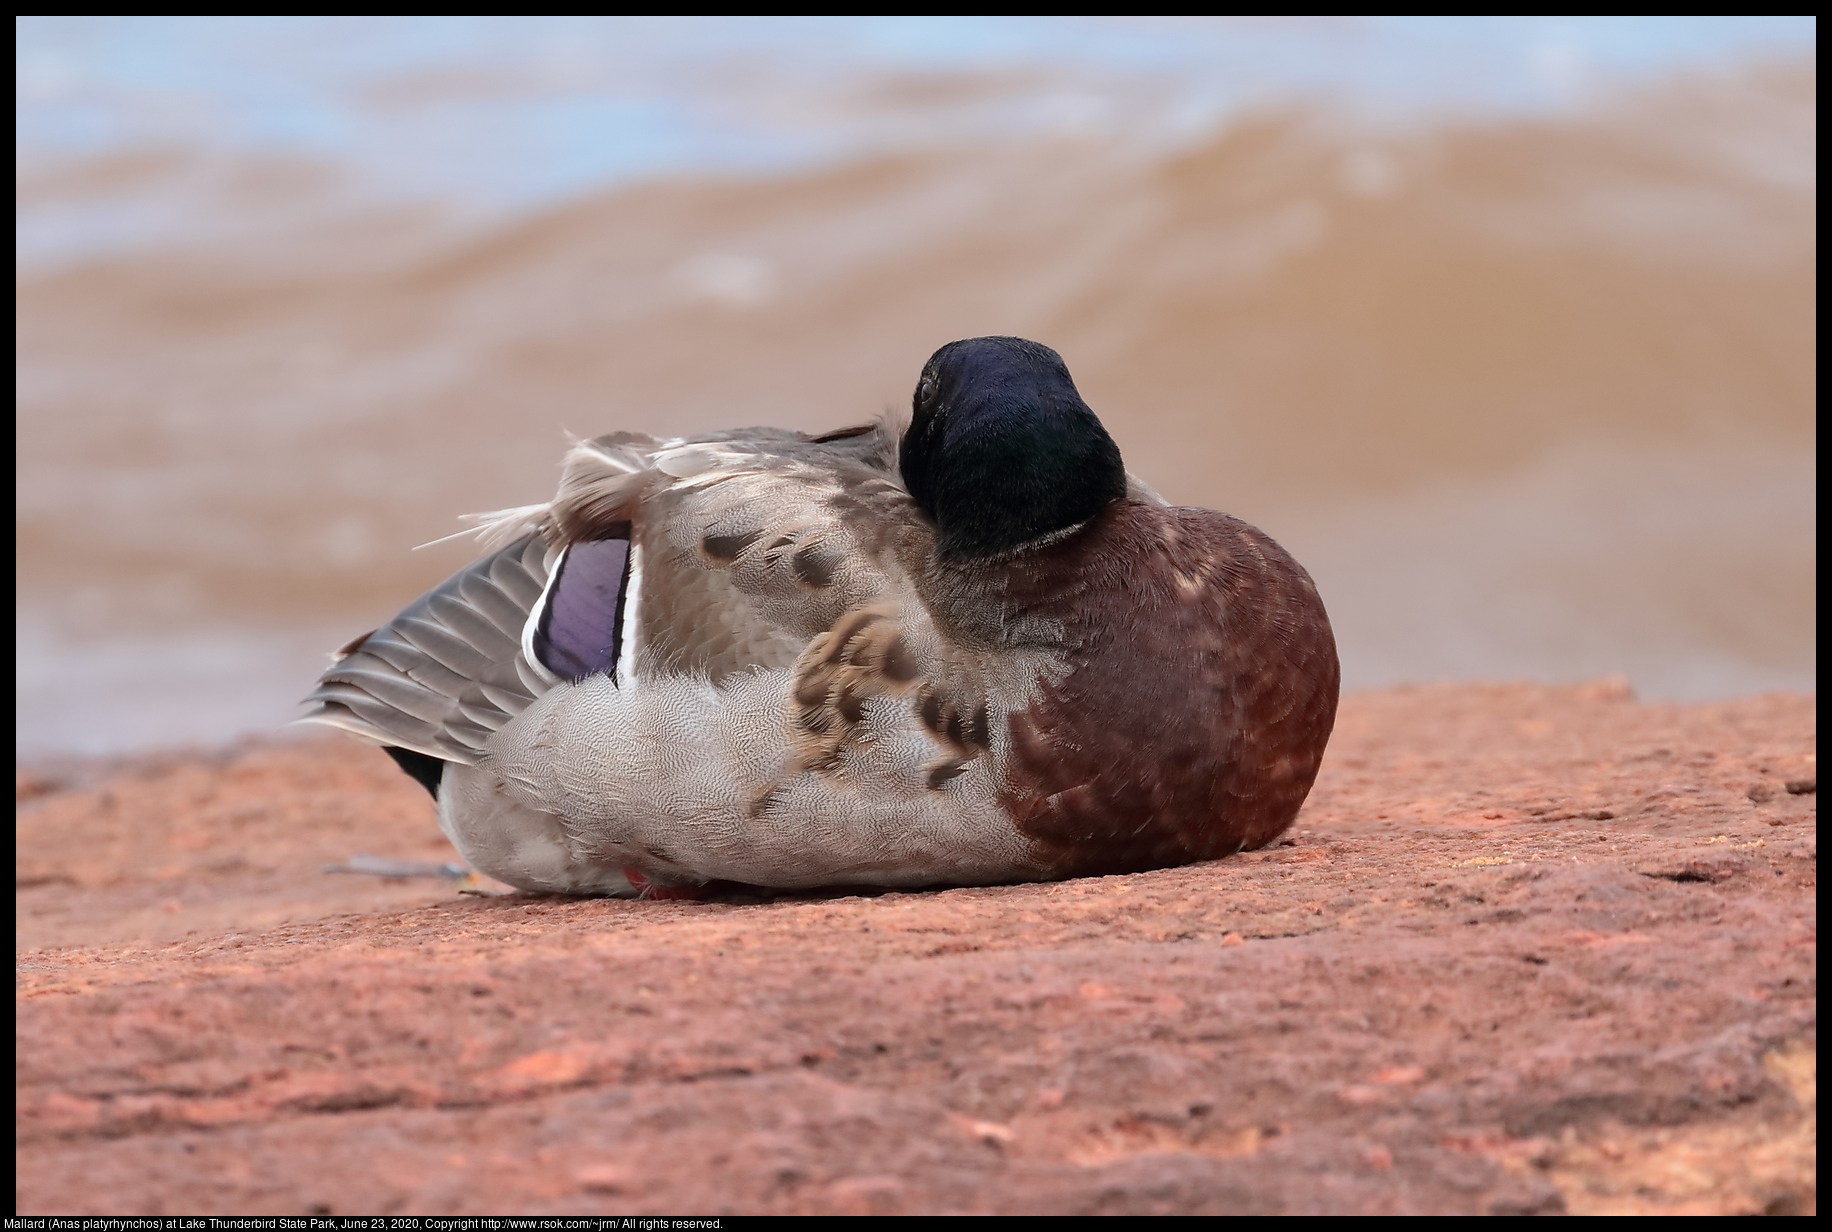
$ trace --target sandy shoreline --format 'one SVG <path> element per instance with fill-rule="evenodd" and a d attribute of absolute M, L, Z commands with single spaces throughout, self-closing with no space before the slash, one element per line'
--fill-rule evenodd
<path fill-rule="evenodd" d="M 372 749 L 323 738 L 18 777 L 18 1211 L 61 1214 L 256 1213 L 1812 1213 L 1815 1193 L 1816 725 L 1811 694 L 1685 705 L 1643 704 L 1604 682 L 1570 688 L 1465 683 L 1350 696 L 1318 786 L 1285 846 L 1192 868 L 1047 885 L 736 903 L 625 903 L 459 895 L 451 882 L 326 875 L 321 868 L 360 852 L 434 862 L 450 859 L 424 794 Z"/>

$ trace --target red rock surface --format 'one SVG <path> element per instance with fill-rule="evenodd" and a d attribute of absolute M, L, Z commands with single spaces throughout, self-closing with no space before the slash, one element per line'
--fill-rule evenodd
<path fill-rule="evenodd" d="M 1461 684 L 1349 697 L 1321 779 L 1286 846 L 1191 868 L 1046 885 L 711 903 L 549 900 L 457 894 L 449 883 L 323 875 L 321 867 L 360 851 L 447 860 L 423 794 L 377 752 L 337 740 L 247 745 L 213 756 L 19 777 L 18 1212 L 30 1213 L 1783 1213 L 1815 1211 L 1815 729 L 1812 697 L 1779 695 L 1704 705 L 1641 705 L 1605 681 L 1573 689 Z"/>

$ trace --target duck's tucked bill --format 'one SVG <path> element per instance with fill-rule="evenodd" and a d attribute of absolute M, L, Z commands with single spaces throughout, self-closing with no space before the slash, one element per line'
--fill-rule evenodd
<path fill-rule="evenodd" d="M 567 454 L 555 500 L 483 519 L 486 555 L 347 648 L 310 697 L 308 717 L 378 743 L 435 796 L 441 828 L 477 870 L 532 892 L 679 896 L 716 881 L 766 886 L 974 884 L 1130 871 L 1220 857 L 1270 842 L 1291 823 L 1312 783 L 1334 719 L 1339 677 L 1333 637 L 1311 578 L 1266 535 L 1223 513 L 1169 506 L 1133 477 L 1053 350 L 1018 338 L 977 338 L 943 346 L 923 369 L 907 431 L 882 423 L 819 436 L 763 427 L 669 441 L 624 432 L 579 443 Z"/>

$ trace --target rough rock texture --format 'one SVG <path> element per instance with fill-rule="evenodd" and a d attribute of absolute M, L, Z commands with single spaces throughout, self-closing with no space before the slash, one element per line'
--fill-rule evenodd
<path fill-rule="evenodd" d="M 19 774 L 18 1210 L 22 1213 L 1811 1213 L 1815 1208 L 1815 727 L 1811 696 L 1768 696 L 1714 705 L 1645 705 L 1603 681 L 1571 689 L 1463 684 L 1349 697 L 1318 787 L 1286 846 L 1191 868 L 1046 885 L 713 903 L 580 901 L 457 894 L 451 883 L 322 875 L 321 866 L 364 850 L 414 860 L 448 860 L 423 794 L 377 752 L 344 741 L 249 745 L 214 756 L 117 767 L 97 781 Z"/>

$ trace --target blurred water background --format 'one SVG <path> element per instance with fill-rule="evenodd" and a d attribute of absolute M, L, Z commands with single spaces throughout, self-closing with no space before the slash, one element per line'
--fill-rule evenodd
<path fill-rule="evenodd" d="M 1574 680 L 1622 671 L 1643 697 L 1684 699 L 1814 687 L 1815 25 L 1812 18 L 1067 18 L 27 17 L 18 19 L 18 744 L 24 758 L 211 741 L 287 722 L 332 647 L 380 622 L 468 558 L 462 543 L 409 552 L 455 529 L 454 514 L 546 499 L 566 432 L 685 432 L 758 423 L 830 429 L 905 402 L 922 361 L 941 342 L 986 333 L 1027 335 L 1059 349 L 1134 469 L 1174 501 L 1227 509 L 1267 529 L 1311 569 L 1333 614 L 1349 689 L 1468 676 Z"/>

